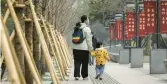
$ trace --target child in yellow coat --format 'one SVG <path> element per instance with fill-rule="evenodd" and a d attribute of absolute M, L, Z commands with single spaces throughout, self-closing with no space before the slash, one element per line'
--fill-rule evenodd
<path fill-rule="evenodd" d="M 103 42 L 97 42 L 95 51 L 91 52 L 91 55 L 94 56 L 95 56 L 96 60 L 96 77 L 94 78 L 102 80 L 102 76 L 104 71 L 105 63 L 106 65 L 106 60 L 110 60 L 110 58 L 109 58 L 107 50 L 103 48 L 102 43 Z"/>

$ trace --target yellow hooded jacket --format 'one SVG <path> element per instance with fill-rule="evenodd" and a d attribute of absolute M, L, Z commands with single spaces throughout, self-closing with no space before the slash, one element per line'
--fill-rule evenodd
<path fill-rule="evenodd" d="M 106 60 L 109 60 L 109 57 L 106 49 L 102 48 L 97 48 L 96 50 L 91 52 L 91 55 L 95 57 L 96 59 L 96 65 L 105 65 L 106 64 Z"/>

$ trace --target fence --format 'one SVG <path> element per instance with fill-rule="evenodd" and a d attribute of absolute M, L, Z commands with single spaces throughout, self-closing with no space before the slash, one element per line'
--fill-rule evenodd
<path fill-rule="evenodd" d="M 46 21 L 45 20 L 42 15 L 39 17 L 37 17 L 37 15 L 34 9 L 34 6 L 31 0 L 27 0 L 26 3 L 27 4 L 20 4 L 18 3 L 14 0 L 6 0 L 8 7 L 4 16 L 1 16 L 1 26 L 2 24 L 1 31 L 2 39 L 2 44 L 0 47 L 2 46 L 2 56 L 0 62 L 0 67 L 2 64 L 3 60 L 5 60 L 5 63 L 7 67 L 7 69 L 9 73 L 10 82 L 13 84 L 26 84 L 25 78 L 22 72 L 22 70 L 17 57 L 12 41 L 15 35 L 17 35 L 22 48 L 25 55 L 24 54 L 25 57 L 33 77 L 36 83 L 37 84 L 42 84 L 42 80 L 34 60 L 32 52 L 26 38 L 24 34 L 18 18 L 16 14 L 15 8 L 29 8 L 31 12 L 32 18 L 24 18 L 25 22 L 25 24 L 28 24 L 28 22 L 33 22 L 35 26 L 37 33 L 42 49 L 44 55 L 43 55 L 46 60 L 46 63 L 51 76 L 51 78 L 54 84 L 60 84 L 60 80 L 65 80 L 65 76 L 67 76 L 67 71 L 70 66 L 72 59 L 71 61 L 72 55 L 71 51 L 61 33 L 54 29 L 54 27 Z M 11 15 L 15 25 L 15 29 L 12 33 L 11 36 L 9 36 L 8 31 L 6 24 L 7 19 L 9 15 L 10 13 Z M 56 63 L 57 67 L 56 69 L 53 64 L 52 57 L 53 57 Z M 46 38 L 47 39 L 51 48 L 49 50 L 48 46 L 49 47 L 46 42 Z M 45 33 L 46 37 L 45 39 L 44 35 Z M 53 56 L 51 54 L 52 52 Z M 57 72 L 58 70 L 58 74 Z"/>

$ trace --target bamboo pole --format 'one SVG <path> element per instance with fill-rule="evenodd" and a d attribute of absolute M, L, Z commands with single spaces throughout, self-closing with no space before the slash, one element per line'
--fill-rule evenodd
<path fill-rule="evenodd" d="M 56 61 L 57 66 L 61 77 L 62 79 L 63 81 L 64 79 L 64 78 L 60 68 L 61 65 L 58 63 L 58 59 L 56 57 L 55 51 L 53 47 L 54 46 L 51 46 L 51 51 L 52 52 L 53 52 L 54 57 Z M 52 44 L 51 41 L 51 37 L 50 37 L 48 32 L 47 27 L 43 19 L 43 17 L 40 19 L 42 20 L 42 24 L 43 24 L 46 35 L 46 37 L 47 37 L 49 41 L 48 41 L 50 45 L 52 45 Z"/>
<path fill-rule="evenodd" d="M 68 68 L 70 65 L 70 60 L 68 54 L 67 50 L 66 52 L 66 46 L 65 48 L 66 44 L 64 42 L 62 35 L 59 33 L 59 37 L 62 43 L 62 47 L 64 51 L 66 58 L 68 61 L 67 60 L 68 64 Z"/>
<path fill-rule="evenodd" d="M 70 65 L 70 61 L 68 57 L 68 53 L 66 52 L 65 45 L 63 42 L 62 37 L 60 35 L 60 39 L 62 43 L 62 45 L 61 45 L 65 55 L 65 57 L 67 61 L 67 66 L 68 64 L 67 69 L 68 69 Z"/>
<path fill-rule="evenodd" d="M 3 23 L 6 24 L 7 19 L 10 13 L 9 9 L 7 9 L 7 12 L 6 10 L 5 15 L 3 19 Z M 10 41 L 12 41 L 15 35 L 15 30 L 14 30 L 11 35 L 10 37 Z M 1 66 L 4 59 L 3 55 L 2 54 L 2 59 L 0 61 L 0 66 Z M 14 2 L 16 0 L 11 0 Z"/>
<path fill-rule="evenodd" d="M 10 36 L 10 41 L 12 42 L 13 39 L 14 39 L 14 36 L 15 36 L 15 31 L 12 32 L 11 36 Z M 2 57 L 0 61 L 0 67 L 1 67 L 4 60 L 4 56 L 2 55 Z M 1 80 L 3 77 L 4 74 L 1 74 Z M 4 67 L 4 70 L 2 72 L 6 70 L 6 67 Z M 3 19 L 3 23 L 5 23 L 4 19 Z M 21 71 L 19 72 L 20 74 L 22 73 L 20 73 Z M 17 61 L 16 61 L 17 62 Z M 19 64 L 19 63 L 18 63 Z M 18 65 L 19 66 L 19 65 Z"/>
<path fill-rule="evenodd" d="M 61 35 L 60 37 L 63 43 L 63 45 L 62 45 L 66 54 L 66 58 L 67 58 L 69 62 L 69 66 L 67 67 L 69 67 L 71 62 L 70 61 L 70 55 L 67 49 L 67 46 L 64 41 L 65 41 L 63 37 Z"/>
<path fill-rule="evenodd" d="M 14 38 L 15 34 L 15 30 L 14 29 L 10 37 L 10 40 L 11 42 Z M 0 67 L 1 67 L 4 60 L 4 56 L 2 54 L 2 58 L 0 60 Z M 3 20 L 4 25 L 5 24 L 7 20 L 8 19 L 4 17 Z M 9 10 L 8 9 L 8 11 L 9 11 Z M 6 71 L 6 68 L 5 69 Z M 2 75 L 2 77 L 3 77 L 3 76 Z"/>
<path fill-rule="evenodd" d="M 66 70 L 65 71 L 67 76 L 67 72 L 66 71 L 68 66 L 67 65 L 67 64 L 64 54 L 62 50 L 62 48 L 60 44 L 60 41 L 57 34 L 54 33 L 55 38 L 59 39 L 57 40 L 56 41 L 57 45 L 58 45 L 61 56 L 62 59 L 64 63 L 64 67 Z"/>
<path fill-rule="evenodd" d="M 32 52 L 33 56 L 39 56 L 38 55 L 34 55 L 33 48 L 33 46 L 37 46 L 40 47 L 38 45 L 34 45 L 33 43 L 33 39 L 35 36 L 33 33 L 34 26 L 33 25 L 33 21 L 31 19 L 32 17 L 30 8 L 27 6 L 26 5 L 25 11 L 25 15 L 27 16 L 24 17 L 25 29 L 25 37 L 27 41 L 29 47 Z M 34 80 L 33 82 L 33 76 L 32 75 L 29 67 L 27 61 L 24 61 L 25 74 L 24 75 L 25 79 L 27 84 L 33 84 Z M 36 63 L 36 59 L 33 57 L 33 59 Z M 26 60 L 25 57 L 24 60 Z M 40 72 L 39 70 L 38 72 Z"/>
<path fill-rule="evenodd" d="M 68 68 L 70 63 L 68 57 L 68 55 L 65 48 L 65 45 L 62 39 L 63 38 L 59 32 L 59 36 L 61 43 L 62 41 L 62 45 L 61 45 L 63 49 L 66 59 L 67 61 L 68 59 L 67 64 L 68 62 Z"/>
<path fill-rule="evenodd" d="M 64 42 L 66 46 L 66 49 L 69 55 L 70 63 L 72 63 L 72 54 L 71 50 L 68 45 L 66 40 L 64 38 L 63 41 L 64 39 L 63 43 Z"/>
<path fill-rule="evenodd" d="M 26 59 L 28 62 L 30 69 L 37 84 L 41 84 L 41 80 L 39 76 L 39 74 L 35 65 L 35 63 L 33 59 L 32 58 L 32 54 L 28 46 L 27 48 L 27 44 L 28 45 L 23 34 L 22 29 L 21 31 L 21 26 L 15 12 L 11 2 L 10 0 L 6 0 L 10 11 L 11 13 L 11 15 L 14 21 L 16 30 L 17 33 L 22 47 L 23 47 L 23 50 L 25 54 Z"/>
<path fill-rule="evenodd" d="M 10 37 L 10 41 L 12 41 L 15 35 L 15 31 L 13 31 Z M 0 60 L 0 66 L 1 68 L 4 58 L 4 56 L 2 54 L 2 58 Z M 3 21 L 3 23 L 4 23 L 4 22 Z"/>
<path fill-rule="evenodd" d="M 60 39 L 61 37 L 61 42 L 64 44 L 62 45 L 64 50 L 66 54 L 66 58 L 68 59 L 69 64 L 68 68 L 69 66 L 70 68 L 71 62 L 70 58 L 71 60 L 70 55 L 67 49 L 67 45 L 65 44 L 65 40 L 61 34 Z"/>
<path fill-rule="evenodd" d="M 68 51 L 69 49 L 69 53 L 71 57 L 71 63 L 72 61 L 73 56 L 72 58 L 73 55 L 72 50 L 72 48 L 71 48 L 68 46 L 67 47 Z M 65 40 L 66 45 L 69 45 L 67 43 Z"/>
<path fill-rule="evenodd" d="M 15 34 L 15 30 L 14 29 L 10 37 L 10 41 L 12 41 L 14 38 Z"/>
<path fill-rule="evenodd" d="M 23 73 L 25 73 L 25 72 L 24 68 L 25 69 L 24 65 L 25 67 L 24 62 L 24 57 L 25 59 L 24 54 L 19 38 L 17 34 L 14 38 L 14 42 L 13 40 L 14 44 L 15 48 L 14 46 L 17 56 L 18 59 Z M 15 4 L 18 3 L 23 3 L 23 0 L 17 0 L 15 3 L 14 5 L 13 3 L 13 7 L 15 11 L 16 14 L 21 26 L 21 28 L 23 31 L 23 35 L 25 35 L 25 31 L 24 33 L 25 29 L 25 25 L 23 15 L 24 9 L 22 8 L 18 8 L 14 7 Z"/>
<path fill-rule="evenodd" d="M 36 27 L 37 33 L 39 37 L 40 42 L 42 46 L 42 51 L 43 49 L 44 56 L 46 60 L 48 67 L 51 77 L 52 80 L 54 84 L 58 84 L 57 83 L 59 84 L 59 81 L 56 80 L 56 76 L 55 73 L 57 72 L 55 72 L 53 64 L 50 53 L 49 52 L 48 48 L 46 44 L 46 42 L 43 35 L 42 31 L 40 27 L 40 24 L 39 24 L 37 16 L 34 9 L 34 6 L 31 0 L 28 0 L 32 14 L 34 22 Z"/>
<path fill-rule="evenodd" d="M 65 50 L 63 46 L 64 45 L 60 37 L 62 35 L 58 32 L 55 33 L 57 33 L 57 37 L 59 40 L 59 45 L 61 48 L 63 56 L 64 54 L 64 59 L 66 62 L 66 70 L 68 68 L 69 64 L 69 60 L 67 59 L 67 55 L 65 51 L 63 50 Z"/>
<path fill-rule="evenodd" d="M 1 55 L 0 62 L 0 66 L 1 68 L 4 58 L 4 57 L 5 56 Z"/>
<path fill-rule="evenodd" d="M 57 35 L 54 33 L 55 38 L 57 38 L 56 42 L 59 48 L 59 51 L 61 55 L 61 57 L 63 61 L 64 66 L 66 74 L 67 76 L 67 72 L 66 72 L 68 65 L 67 67 L 67 62 L 65 58 L 65 56 L 62 49 L 60 39 L 59 41 L 58 35 Z"/>
<path fill-rule="evenodd" d="M 2 42 L 3 46 L 2 44 L 2 52 L 4 55 L 5 60 L 7 68 L 8 68 L 9 73 L 12 84 L 21 84 L 21 81 L 18 74 L 15 63 L 13 57 L 12 51 L 11 48 L 11 44 L 8 38 L 10 37 L 7 35 L 7 31 L 3 30 L 6 28 L 4 28 L 5 26 L 6 25 L 2 24 L 2 18 L 1 20 L 1 25 L 3 25 L 3 29 L 1 26 L 1 32 L 2 30 L 1 34 L 3 39 Z"/>
<path fill-rule="evenodd" d="M 20 78 L 21 79 L 21 83 L 24 84 L 26 84 L 22 71 L 22 70 L 19 63 L 16 53 L 16 52 L 13 45 L 12 46 L 11 44 L 11 49 L 12 51 L 13 57 L 16 67 L 17 70 Z M 10 41 L 11 43 L 12 44 L 12 40 L 13 40 L 15 35 L 15 31 L 13 31 L 11 36 L 10 37 Z M 7 33 L 9 33 L 7 31 L 7 27 L 4 28 Z"/>
<path fill-rule="evenodd" d="M 5 13 L 5 15 L 3 19 L 4 24 L 6 24 L 7 19 L 10 13 L 10 11 L 8 7 Z M 11 0 L 12 2 L 11 1 L 12 5 L 15 1 L 16 0 Z"/>
<path fill-rule="evenodd" d="M 14 60 L 16 62 L 16 68 L 18 70 L 19 76 L 21 78 L 22 83 L 24 83 L 25 81 L 24 81 L 25 80 L 22 74 L 22 72 L 16 55 L 14 55 Z M 8 8 L 4 18 L 3 18 L 3 23 L 5 24 L 7 20 L 7 18 L 10 12 Z M 10 41 L 12 42 L 13 39 L 14 39 L 14 36 L 15 36 L 15 30 L 14 29 L 10 37 Z M 0 66 L 2 65 L 2 63 L 0 63 Z M 4 59 L 2 59 L 2 62 L 3 62 Z M 6 68 L 4 69 L 5 72 Z M 2 56 L 4 58 L 3 55 Z M 2 75 L 2 77 L 4 76 Z M 14 52 L 13 53 L 15 54 Z M 13 1 L 14 2 L 14 0 Z M 13 50 L 14 51 L 14 49 Z M 6 27 L 5 27 L 6 28 Z M 7 29 L 6 29 L 7 30 Z"/>
<path fill-rule="evenodd" d="M 50 24 L 49 26 L 48 24 L 49 28 L 50 35 L 53 41 L 55 50 L 56 50 L 58 59 L 61 64 L 61 66 L 60 66 L 63 72 L 64 77 L 65 76 L 65 72 L 67 71 L 65 71 L 63 63 L 65 62 L 61 61 L 62 59 L 61 60 L 61 55 L 59 51 L 58 46 L 56 42 L 56 38 L 55 38 L 52 30 L 51 29 Z"/>
<path fill-rule="evenodd" d="M 3 21 L 5 24 L 10 13 L 9 9 L 8 8 L 3 19 Z"/>
<path fill-rule="evenodd" d="M 47 68 L 43 68 L 45 67 L 45 59 L 42 58 L 44 58 L 42 48 L 41 50 L 41 45 L 39 39 L 36 29 L 36 26 L 33 24 L 33 57 L 36 64 L 38 64 L 39 60 L 40 61 L 41 69 L 41 71 L 39 66 L 39 69 L 38 69 L 42 78 L 42 74 L 43 76 L 46 70 L 47 72 Z M 40 1 L 42 1 L 42 0 L 39 1 L 39 0 L 38 1 L 36 0 L 31 1 L 35 3 L 33 3 L 34 5 L 34 9 L 37 14 L 37 15 L 43 12 L 42 11 L 41 9 L 42 9 L 40 6 Z M 33 19 L 32 12 L 30 11 L 32 11 L 30 7 L 27 8 L 29 8 L 29 12 L 28 13 L 32 15 L 30 16 L 32 21 L 34 24 Z M 30 4 L 28 0 L 26 0 L 27 5 L 30 6 L 29 4 Z M 38 17 L 38 21 L 42 21 L 39 19 Z"/>
<path fill-rule="evenodd" d="M 66 72 L 64 68 L 64 63 L 63 65 L 64 62 L 61 57 L 61 52 L 59 50 L 61 49 L 58 49 L 58 46 L 56 42 L 58 40 L 56 39 L 55 38 L 52 31 L 51 26 L 48 25 L 51 37 L 53 41 L 55 50 L 56 50 L 57 54 L 58 60 L 61 64 L 61 69 L 63 70 L 63 74 L 65 77 L 66 73 Z"/>
<path fill-rule="evenodd" d="M 8 8 L 3 19 L 3 23 L 6 24 L 7 19 L 10 13 L 9 9 Z M 10 41 L 13 40 L 13 39 L 15 35 L 15 30 L 14 30 L 11 35 L 10 37 Z M 3 54 L 2 57 L 0 61 L 0 66 L 1 66 L 4 59 Z"/>
<path fill-rule="evenodd" d="M 70 48 L 69 47 L 65 39 L 64 40 L 64 41 L 66 45 L 66 50 L 68 51 L 70 63 L 72 63 L 72 60 L 73 56 L 72 58 L 73 55 Z"/>
<path fill-rule="evenodd" d="M 69 47 L 65 39 L 63 39 L 64 41 L 62 42 L 64 42 L 66 46 L 65 45 L 66 49 L 67 53 L 68 51 L 69 56 L 68 56 L 71 64 L 72 60 L 72 53 L 71 55 Z"/>

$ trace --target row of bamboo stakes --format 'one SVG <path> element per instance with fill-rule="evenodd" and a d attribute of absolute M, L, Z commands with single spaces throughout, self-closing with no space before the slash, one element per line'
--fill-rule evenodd
<path fill-rule="evenodd" d="M 4 17 L 1 16 L 1 31 L 2 39 L 4 40 L 1 40 L 2 44 L 2 56 L 0 60 L 0 67 L 2 64 L 3 60 L 5 60 L 5 63 L 7 67 L 10 79 L 10 82 L 13 84 L 26 84 L 25 79 L 20 67 L 18 59 L 16 53 L 14 49 L 14 45 L 12 43 L 13 37 L 14 39 L 15 34 L 17 34 L 23 50 L 27 62 L 31 72 L 36 84 L 42 84 L 42 80 L 37 69 L 36 65 L 29 47 L 25 37 L 19 21 L 15 11 L 15 6 L 13 6 L 13 3 L 15 3 L 15 0 L 6 0 L 8 7 Z M 33 18 L 31 18 L 35 25 L 36 30 L 39 38 L 40 43 L 42 46 L 42 50 L 44 54 L 45 55 L 43 55 L 46 61 L 47 66 L 50 73 L 51 78 L 53 82 L 53 84 L 60 84 L 60 80 L 65 80 L 65 78 L 68 74 L 68 72 L 67 71 L 71 64 L 72 60 L 71 58 L 72 54 L 69 47 L 68 47 L 67 43 L 63 37 L 63 36 L 61 33 L 54 29 L 54 27 L 44 20 L 43 16 L 37 17 L 37 15 L 34 9 L 34 6 L 31 0 L 27 0 L 29 4 L 28 5 L 30 8 Z M 12 33 L 10 37 L 8 33 L 8 29 L 6 26 L 6 22 L 9 15 L 10 13 L 11 15 L 15 25 L 15 29 Z M 46 40 L 47 38 L 50 45 L 51 51 L 49 51 L 45 38 Z M 55 70 L 52 59 L 54 59 L 56 63 L 57 67 Z M 51 56 L 50 52 L 54 53 L 53 54 L 53 56 Z M 44 33 L 46 34 L 46 38 L 44 37 Z M 40 17 L 40 21 L 39 19 Z"/>

